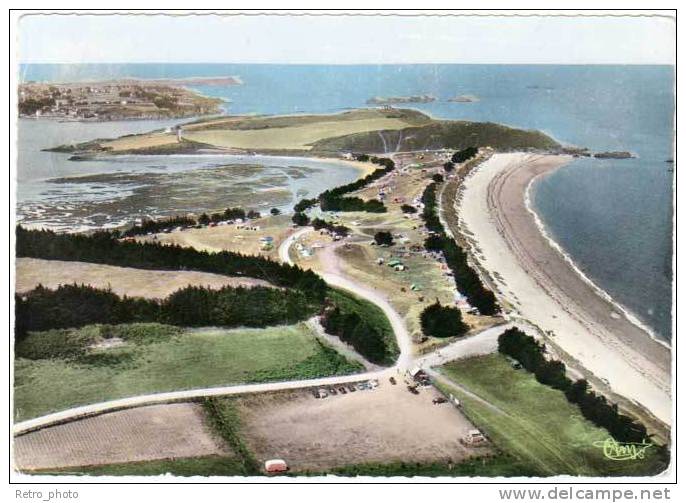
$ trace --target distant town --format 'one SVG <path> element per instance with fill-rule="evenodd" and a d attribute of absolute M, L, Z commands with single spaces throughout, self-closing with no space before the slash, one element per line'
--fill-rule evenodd
<path fill-rule="evenodd" d="M 148 81 L 130 79 L 104 82 L 70 83 L 59 84 L 30 82 L 19 86 L 18 108 L 20 117 L 36 117 L 66 120 L 86 120 L 101 121 L 135 119 L 149 119 L 187 117 L 220 113 L 222 100 L 203 96 L 181 86 L 190 82 L 156 80 Z M 236 84 L 241 83 L 233 78 L 214 78 L 208 81 L 208 85 L 216 85 L 220 81 L 227 84 Z"/>

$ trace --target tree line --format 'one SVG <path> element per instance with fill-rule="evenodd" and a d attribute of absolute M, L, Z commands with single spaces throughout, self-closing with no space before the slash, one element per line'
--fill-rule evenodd
<path fill-rule="evenodd" d="M 446 235 L 445 230 L 438 216 L 436 209 L 436 190 L 437 184 L 434 182 L 427 186 L 422 196 L 424 207 L 422 217 L 428 230 L 433 233 L 425 241 L 426 250 L 441 252 L 453 274 L 456 286 L 459 292 L 467 298 L 470 304 L 478 309 L 481 314 L 492 315 L 499 313 L 500 309 L 494 294 L 484 286 L 477 272 L 469 265 L 467 253 L 452 239 Z"/>
<path fill-rule="evenodd" d="M 226 286 L 216 290 L 203 287 L 191 286 L 178 290 L 162 300 L 126 296 L 122 297 L 109 290 L 74 284 L 61 286 L 54 290 L 40 286 L 25 294 L 15 296 L 15 334 L 19 342 L 28 332 L 67 328 L 75 328 L 92 324 L 117 324 L 139 322 L 156 322 L 179 326 L 261 327 L 298 322 L 314 315 L 320 309 L 321 303 L 306 296 L 304 292 L 297 290 L 285 290 L 259 286 L 250 288 Z"/>
<path fill-rule="evenodd" d="M 500 352 L 515 359 L 527 370 L 533 373 L 539 382 L 564 392 L 568 401 L 578 406 L 584 417 L 598 426 L 604 428 L 617 440 L 621 442 L 642 442 L 648 437 L 646 427 L 639 422 L 619 412 L 617 405 L 609 402 L 604 395 L 595 392 L 589 388 L 588 382 L 584 379 L 573 381 L 566 376 L 566 367 L 564 363 L 554 359 L 546 359 L 544 355 L 545 351 L 545 346 L 532 337 L 514 327 L 507 330 L 500 335 L 498 341 L 498 348 Z"/>
<path fill-rule="evenodd" d="M 28 230 L 18 225 L 16 233 L 16 256 L 54 260 L 79 261 L 145 269 L 192 270 L 232 276 L 243 276 L 265 280 L 277 286 L 298 289 L 310 298 L 324 298 L 327 288 L 325 281 L 312 271 L 304 270 L 297 266 L 276 262 L 261 256 L 252 256 L 228 251 L 214 252 L 201 251 L 175 245 L 163 245 L 159 243 L 126 242 L 118 240 L 110 232 L 100 231 L 89 235 L 83 234 L 60 234 L 47 230 Z"/>
<path fill-rule="evenodd" d="M 374 328 L 361 317 L 358 313 L 352 312 L 344 312 L 338 306 L 327 308 L 321 318 L 321 323 L 327 333 L 337 336 L 342 340 L 350 345 L 370 362 L 378 364 L 384 364 L 388 358 L 387 349 L 383 334 Z"/>
<path fill-rule="evenodd" d="M 202 213 L 197 219 L 189 215 L 180 215 L 157 219 L 144 219 L 141 223 L 133 225 L 119 235 L 126 237 L 156 233 L 170 230 L 176 227 L 192 227 L 198 225 L 207 225 L 212 222 L 217 223 L 222 221 L 242 219 L 253 219 L 260 218 L 261 214 L 257 211 L 253 210 L 246 211 L 242 208 L 238 207 L 227 208 L 224 212 L 211 213 L 213 214 Z"/>
<path fill-rule="evenodd" d="M 309 219 L 303 212 L 319 203 L 322 211 L 361 211 L 375 213 L 382 213 L 388 211 L 383 203 L 377 200 L 365 201 L 357 197 L 342 197 L 346 194 L 363 188 L 374 181 L 386 175 L 395 169 L 395 163 L 391 158 L 371 157 L 365 154 L 357 154 L 354 159 L 364 162 L 371 162 L 383 166 L 368 175 L 353 182 L 325 191 L 316 198 L 300 200 L 294 207 L 293 222 L 297 225 L 309 225 Z"/>

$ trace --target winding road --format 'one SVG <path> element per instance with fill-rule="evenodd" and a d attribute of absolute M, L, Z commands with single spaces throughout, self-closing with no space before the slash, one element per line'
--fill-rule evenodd
<path fill-rule="evenodd" d="M 382 294 L 369 287 L 358 283 L 347 277 L 338 269 L 336 258 L 332 255 L 324 261 L 328 270 L 320 274 L 328 284 L 351 292 L 377 305 L 389 319 L 395 335 L 399 349 L 399 356 L 394 367 L 368 371 L 362 373 L 310 379 L 253 384 L 239 384 L 229 386 L 195 389 L 135 396 L 72 408 L 13 424 L 13 435 L 19 435 L 50 426 L 104 413 L 146 405 L 186 401 L 209 396 L 222 396 L 323 386 L 341 384 L 371 379 L 379 379 L 402 372 L 414 366 L 425 368 L 440 365 L 448 361 L 468 356 L 492 353 L 497 349 L 497 336 L 515 323 L 510 323 L 493 327 L 467 338 L 459 340 L 435 352 L 417 357 L 413 354 L 412 342 L 402 317 Z M 308 227 L 297 231 L 283 241 L 278 250 L 279 258 L 286 263 L 293 264 L 290 255 L 290 248 L 295 241 L 313 229 Z M 329 254 L 333 252 L 333 247 L 328 247 Z"/>
<path fill-rule="evenodd" d="M 395 366 L 404 371 L 412 365 L 412 341 L 402 318 L 382 295 L 370 288 L 345 277 L 337 266 L 337 260 L 332 253 L 334 247 L 329 247 L 321 250 L 325 253 L 329 252 L 327 259 L 321 262 L 327 267 L 327 271 L 318 274 L 330 285 L 349 291 L 375 304 L 384 312 L 392 326 L 397 342 L 400 353 Z M 294 265 L 290 255 L 290 248 L 295 241 L 312 230 L 309 227 L 295 232 L 282 242 L 278 250 L 279 257 L 282 262 Z"/>

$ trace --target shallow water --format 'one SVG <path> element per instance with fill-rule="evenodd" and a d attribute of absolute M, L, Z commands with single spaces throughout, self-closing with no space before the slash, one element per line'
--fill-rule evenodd
<path fill-rule="evenodd" d="M 132 155 L 98 158 L 86 161 L 69 161 L 70 154 L 42 152 L 41 148 L 71 141 L 76 142 L 99 137 L 107 137 L 164 127 L 171 122 L 141 121 L 113 124 L 112 130 L 107 130 L 107 123 L 60 123 L 52 121 L 19 120 L 19 158 L 17 204 L 17 218 L 20 223 L 68 231 L 120 226 L 140 218 L 218 210 L 231 206 L 239 206 L 264 212 L 273 207 L 288 211 L 301 197 L 312 197 L 329 188 L 355 180 L 360 172 L 351 166 L 315 159 L 263 156 L 215 155 Z M 92 126 L 94 136 L 87 133 Z"/>

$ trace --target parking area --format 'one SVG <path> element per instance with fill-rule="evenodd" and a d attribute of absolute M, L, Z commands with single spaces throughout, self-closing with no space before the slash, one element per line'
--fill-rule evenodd
<path fill-rule="evenodd" d="M 245 396 L 235 400 L 241 418 L 243 438 L 259 462 L 275 458 L 285 459 L 292 471 L 321 470 L 334 467 L 364 463 L 417 462 L 458 462 L 473 456 L 482 456 L 491 452 L 488 446 L 473 447 L 464 445 L 461 441 L 475 426 L 450 402 L 439 400 L 443 397 L 433 386 L 418 386 L 411 392 L 404 377 L 393 374 L 396 384 L 390 383 L 390 378 L 294 391 Z"/>

